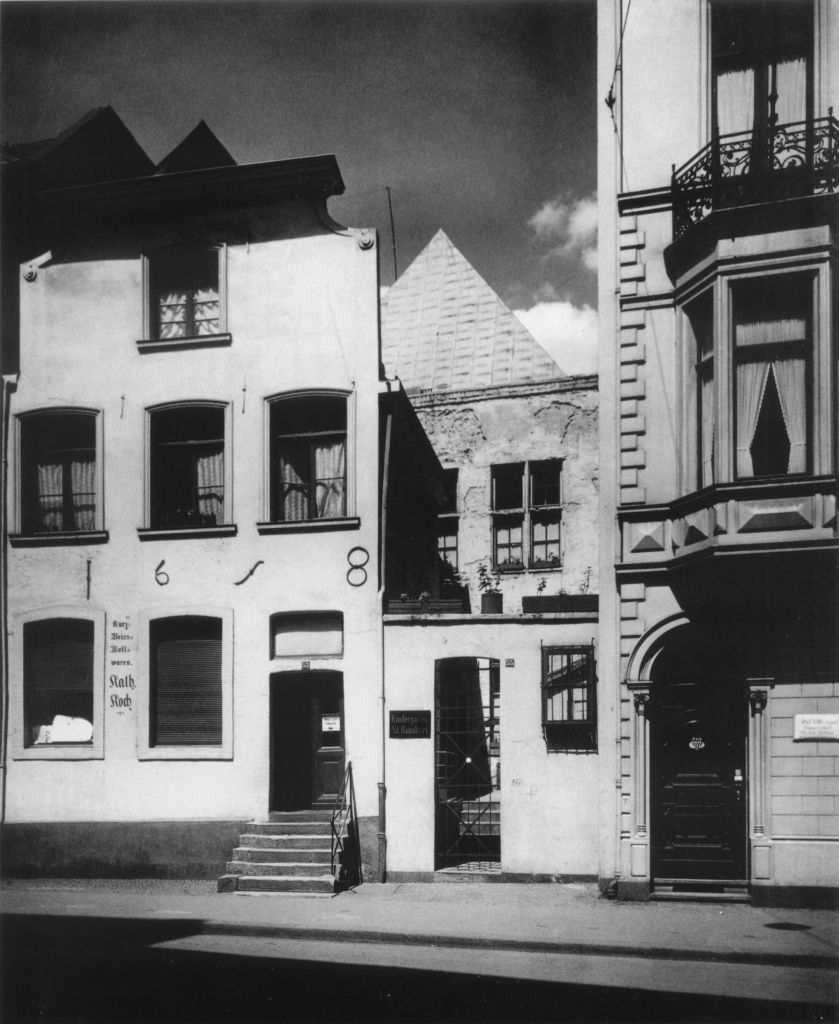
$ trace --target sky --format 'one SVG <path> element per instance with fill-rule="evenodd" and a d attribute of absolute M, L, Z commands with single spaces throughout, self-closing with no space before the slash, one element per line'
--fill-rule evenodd
<path fill-rule="evenodd" d="M 387 188 L 392 200 L 397 270 L 401 273 L 440 228 L 569 373 L 596 372 L 596 21 L 594 0 L 233 0 L 103 0 L 96 2 L 1 0 L 0 13 L 0 137 L 9 144 L 51 137 L 93 107 L 111 105 L 152 159 L 157 163 L 203 118 L 239 164 L 335 153 L 346 185 L 346 195 L 330 200 L 331 215 L 344 225 L 379 229 L 382 287 L 393 283 L 394 265 Z"/>

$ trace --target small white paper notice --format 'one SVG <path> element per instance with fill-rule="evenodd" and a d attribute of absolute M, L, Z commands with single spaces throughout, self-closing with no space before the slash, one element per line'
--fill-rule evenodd
<path fill-rule="evenodd" d="M 795 714 L 794 719 L 794 740 L 839 740 L 839 714 Z"/>

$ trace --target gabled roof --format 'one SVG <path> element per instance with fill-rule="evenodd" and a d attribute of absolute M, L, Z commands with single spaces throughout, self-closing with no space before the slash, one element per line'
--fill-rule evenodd
<path fill-rule="evenodd" d="M 197 125 L 156 167 L 156 173 L 171 173 L 223 166 L 235 166 L 236 162 L 231 155 L 202 119 Z"/>
<path fill-rule="evenodd" d="M 110 105 L 91 110 L 54 138 L 40 141 L 3 147 L 3 158 L 9 162 L 24 162 L 35 170 L 37 185 L 40 189 L 59 188 L 134 178 L 153 173 L 153 164 Z"/>
<path fill-rule="evenodd" d="M 441 229 L 393 285 L 382 304 L 382 357 L 387 375 L 398 377 L 410 391 L 422 390 L 443 391 L 542 381 L 566 376 L 561 369 L 458 250 Z"/>

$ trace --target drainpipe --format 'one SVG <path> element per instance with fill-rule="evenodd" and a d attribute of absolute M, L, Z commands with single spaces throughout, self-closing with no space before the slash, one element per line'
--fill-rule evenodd
<path fill-rule="evenodd" d="M 6 771 L 8 748 L 9 673 L 8 614 L 8 580 L 7 537 L 8 530 L 7 513 L 9 427 L 10 417 L 10 396 L 17 384 L 19 374 L 4 374 L 2 378 L 2 420 L 0 427 L 2 434 L 2 464 L 0 468 L 0 520 L 2 520 L 0 562 L 0 625 L 2 631 L 2 660 L 0 688 L 0 823 L 5 822 L 6 786 Z"/>
<path fill-rule="evenodd" d="M 386 881 L 387 834 L 386 829 L 386 689 L 384 627 L 385 595 L 385 564 L 389 470 L 393 413 L 389 406 L 387 414 L 383 458 L 382 493 L 382 503 L 380 521 L 379 589 L 378 593 L 379 609 L 379 618 L 377 635 L 379 650 L 381 732 L 381 755 L 380 778 L 378 785 L 378 820 L 379 824 L 378 837 L 378 882 Z M 391 382 L 387 381 L 388 394 L 391 392 Z"/>

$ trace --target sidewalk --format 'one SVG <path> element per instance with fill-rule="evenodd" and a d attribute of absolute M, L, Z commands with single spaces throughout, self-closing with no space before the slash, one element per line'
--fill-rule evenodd
<path fill-rule="evenodd" d="M 201 934 L 380 943 L 459 948 L 472 948 L 802 967 L 835 972 L 839 966 L 839 919 L 833 911 L 765 908 L 735 903 L 617 903 L 598 898 L 594 884 L 367 884 L 333 898 L 300 894 L 215 894 L 212 882 L 164 880 L 20 880 L 7 880 L 2 887 L 2 911 L 7 914 L 27 914 L 188 920 Z"/>

